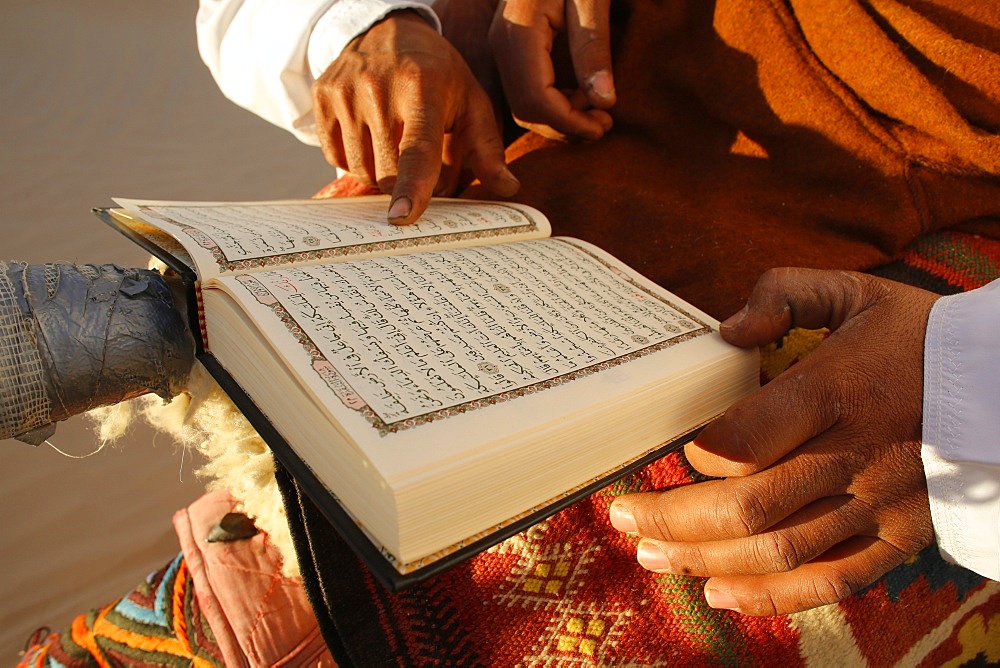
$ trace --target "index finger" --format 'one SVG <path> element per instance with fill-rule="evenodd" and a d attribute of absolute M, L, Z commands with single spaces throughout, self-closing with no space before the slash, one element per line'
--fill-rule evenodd
<path fill-rule="evenodd" d="M 835 356 L 831 357 L 828 349 L 822 346 L 787 371 L 733 405 L 721 416 L 704 428 L 692 442 L 685 445 L 685 454 L 692 466 L 703 474 L 722 477 L 748 475 L 763 470 L 800 445 L 828 430 L 840 418 L 839 403 L 828 400 L 838 380 L 828 368 L 824 369 L 824 360 L 837 369 L 841 366 Z"/>
<path fill-rule="evenodd" d="M 698 542 L 749 537 L 769 529 L 795 512 L 818 499 L 843 493 L 843 482 L 827 472 L 829 460 L 823 457 L 802 457 L 794 461 L 788 461 L 752 476 L 706 481 L 669 490 L 626 494 L 615 499 L 610 508 L 611 524 L 620 531 L 636 533 L 646 538 L 674 542 Z"/>
<path fill-rule="evenodd" d="M 398 172 L 387 217 L 390 223 L 398 225 L 410 224 L 418 219 L 426 209 L 440 175 L 444 132 L 441 109 L 435 104 L 417 106 L 418 112 L 404 120 L 399 145 Z"/>
<path fill-rule="evenodd" d="M 836 374 L 841 372 L 846 360 L 838 360 L 830 355 L 831 341 L 826 341 L 806 357 L 754 393 L 731 406 L 722 417 L 706 427 L 685 450 L 693 467 L 706 474 L 720 476 L 745 475 L 761 470 L 798 446 L 832 426 L 839 419 L 838 402 L 829 400 L 835 394 Z M 848 272 L 828 272 L 784 267 L 765 272 L 755 285 L 745 307 L 720 325 L 720 333 L 728 342 L 743 346 L 760 346 L 779 340 L 794 327 L 837 327 L 864 307 L 860 278 Z"/>
<path fill-rule="evenodd" d="M 813 329 L 824 327 L 835 329 L 858 312 L 871 300 L 874 283 L 864 276 L 853 272 L 790 268 L 770 269 L 763 274 L 754 287 L 745 307 L 720 325 L 720 332 L 727 341 L 742 346 L 758 346 L 776 341 L 793 327 Z"/>

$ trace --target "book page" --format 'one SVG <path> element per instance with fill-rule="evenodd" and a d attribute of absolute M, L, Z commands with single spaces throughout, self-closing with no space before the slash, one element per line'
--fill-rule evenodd
<path fill-rule="evenodd" d="M 422 218 L 412 225 L 395 227 L 384 220 L 389 198 L 383 196 L 368 197 L 233 203 L 144 201 L 121 199 L 114 200 L 132 216 L 167 231 L 188 250 L 202 278 L 229 273 L 241 273 L 279 266 L 323 262 L 350 257 L 380 256 L 411 252 L 418 247 L 450 248 L 459 246 L 549 236 L 549 225 L 543 215 L 529 207 L 511 204 L 435 198 Z"/>
<path fill-rule="evenodd" d="M 230 291 L 241 300 L 280 350 L 290 333 L 303 354 L 286 352 L 310 385 L 335 396 L 343 407 L 359 413 L 380 436 L 411 429 L 550 388 L 712 331 L 711 327 L 632 278 L 608 256 L 579 241 L 548 239 L 539 241 L 474 247 L 445 252 L 428 252 L 350 262 L 289 268 L 225 279 Z"/>

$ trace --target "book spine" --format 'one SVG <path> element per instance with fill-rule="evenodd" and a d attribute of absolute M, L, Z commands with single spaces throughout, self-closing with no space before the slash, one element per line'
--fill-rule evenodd
<path fill-rule="evenodd" d="M 199 352 L 201 352 L 209 350 L 209 346 L 205 315 L 205 311 L 201 283 L 202 282 L 198 281 L 193 284 L 194 304 L 194 322 L 192 322 L 192 333 L 199 342 Z"/>

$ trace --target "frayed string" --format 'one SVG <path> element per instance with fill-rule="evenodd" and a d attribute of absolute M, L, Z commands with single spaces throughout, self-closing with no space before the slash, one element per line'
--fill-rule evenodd
<path fill-rule="evenodd" d="M 180 463 L 178 471 L 178 478 L 179 482 L 184 483 L 184 469 L 185 457 L 187 450 L 187 446 L 181 446 L 181 452 Z"/>
<path fill-rule="evenodd" d="M 68 458 L 75 459 L 85 459 L 97 454 L 105 447 L 108 442 L 108 439 L 103 440 L 97 448 L 89 453 L 81 455 L 77 455 L 65 452 L 52 443 L 50 440 L 46 439 L 44 443 L 49 446 L 58 453 Z"/>

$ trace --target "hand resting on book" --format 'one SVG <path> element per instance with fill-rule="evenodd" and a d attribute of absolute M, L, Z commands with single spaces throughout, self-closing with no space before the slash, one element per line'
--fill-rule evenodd
<path fill-rule="evenodd" d="M 709 577 L 704 590 L 709 605 L 755 615 L 783 614 L 835 602 L 862 588 L 933 541 L 933 533 L 921 456 L 923 345 L 927 316 L 937 296 L 925 291 L 861 274 L 785 269 L 768 271 L 759 281 L 745 308 L 722 325 L 724 339 L 741 346 L 759 346 L 777 340 L 792 327 L 829 328 L 833 333 L 814 352 L 755 393 L 736 404 L 686 448 L 690 463 L 702 473 L 722 478 L 674 490 L 621 497 L 611 506 L 611 523 L 620 530 L 639 533 L 638 561 L 649 570 Z"/>

